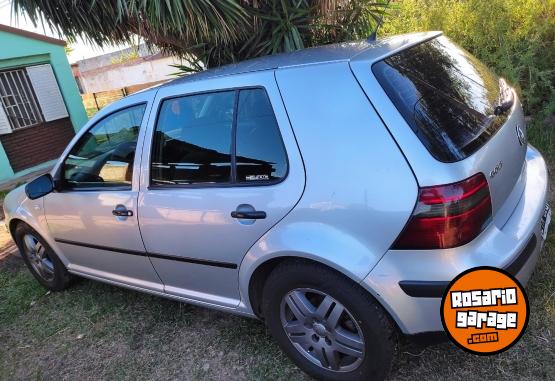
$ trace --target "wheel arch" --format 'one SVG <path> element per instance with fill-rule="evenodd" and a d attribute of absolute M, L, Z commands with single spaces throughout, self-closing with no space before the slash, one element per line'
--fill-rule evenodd
<path fill-rule="evenodd" d="M 8 229 L 11 236 L 15 243 L 15 235 L 16 229 L 19 224 L 26 223 L 26 222 L 21 219 L 17 218 L 12 218 L 9 222 Z"/>
<path fill-rule="evenodd" d="M 61 255 L 60 251 L 54 240 L 50 235 L 44 219 L 40 217 L 37 219 L 30 215 L 21 212 L 21 207 L 18 210 L 19 213 L 13 216 L 7 224 L 9 232 L 14 242 L 16 242 L 15 234 L 16 230 L 19 225 L 24 224 L 35 230 L 54 252 L 60 259 L 63 264 L 67 267 L 69 262 L 67 260 L 65 256 Z"/>
<path fill-rule="evenodd" d="M 270 274 L 277 266 L 285 262 L 292 261 L 299 261 L 316 264 L 324 267 L 338 274 L 352 282 L 357 284 L 360 288 L 369 293 L 376 303 L 380 306 L 399 332 L 403 332 L 397 321 L 396 317 L 387 306 L 383 304 L 381 298 L 373 291 L 365 287 L 350 276 L 346 270 L 330 266 L 324 262 L 316 259 L 298 255 L 290 255 L 275 256 L 260 263 L 253 271 L 249 280 L 248 289 L 248 302 L 252 310 L 257 317 L 263 320 L 264 318 L 261 310 L 262 300 L 262 296 L 264 285 Z"/>
<path fill-rule="evenodd" d="M 248 290 L 248 295 L 250 306 L 258 318 L 263 318 L 261 309 L 262 295 L 263 288 L 268 277 L 273 270 L 279 265 L 285 262 L 296 261 L 301 261 L 306 263 L 310 263 L 322 266 L 332 271 L 337 273 L 353 282 L 359 284 L 352 277 L 348 275 L 346 271 L 341 271 L 319 260 L 305 256 L 292 254 L 286 254 L 279 256 L 275 256 L 264 261 L 257 266 L 252 273 L 249 281 Z"/>

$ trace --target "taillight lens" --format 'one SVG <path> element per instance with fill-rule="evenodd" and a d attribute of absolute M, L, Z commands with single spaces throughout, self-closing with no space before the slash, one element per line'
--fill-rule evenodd
<path fill-rule="evenodd" d="M 404 230 L 393 245 L 392 249 L 446 249 L 466 244 L 479 235 L 491 220 L 492 210 L 489 188 L 485 176 L 481 173 L 460 182 L 451 184 L 420 188 L 418 202 L 412 215 Z"/>

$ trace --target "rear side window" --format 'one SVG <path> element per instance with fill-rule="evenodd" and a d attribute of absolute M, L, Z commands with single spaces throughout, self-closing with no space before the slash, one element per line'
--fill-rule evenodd
<path fill-rule="evenodd" d="M 274 181 L 285 177 L 287 169 L 286 155 L 277 123 L 268 97 L 263 89 L 240 90 L 237 120 L 237 144 L 236 149 L 237 181 L 243 183 L 249 183 L 263 181 Z"/>
<path fill-rule="evenodd" d="M 155 185 L 174 184 L 178 185 L 197 184 L 212 185 L 225 184 L 252 184 L 275 183 L 285 177 L 287 172 L 287 158 L 277 123 L 266 92 L 259 88 L 216 92 L 169 99 L 162 102 L 154 136 L 151 169 L 151 182 Z"/>
<path fill-rule="evenodd" d="M 432 155 L 437 159 L 444 162 L 455 162 L 466 158 L 483 146 L 499 129 L 505 123 L 512 101 L 512 92 L 508 86 L 476 58 L 444 37 L 442 36 L 404 50 L 373 65 L 372 70 L 378 81 L 407 122 Z"/>

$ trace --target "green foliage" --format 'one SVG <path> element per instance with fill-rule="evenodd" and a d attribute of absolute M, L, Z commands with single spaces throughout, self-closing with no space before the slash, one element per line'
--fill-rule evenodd
<path fill-rule="evenodd" d="M 35 24 L 44 23 L 70 40 L 80 36 L 99 45 L 132 42 L 134 36 L 139 35 L 149 44 L 158 46 L 165 52 L 176 54 L 186 58 L 188 63 L 177 68 L 184 73 L 192 72 L 269 54 L 291 51 L 314 45 L 356 39 L 368 36 L 372 31 L 376 22 L 383 15 L 389 0 L 164 0 L 120 0 L 108 1 L 86 0 L 62 0 L 54 2 L 46 0 L 12 0 L 15 15 L 25 15 Z"/>
<path fill-rule="evenodd" d="M 237 0 L 117 0 L 109 1 L 87 0 L 13 0 L 14 15 L 24 15 L 36 25 L 43 23 L 71 41 L 80 36 L 101 46 L 116 43 L 132 43 L 135 35 L 141 36 L 149 43 L 157 45 L 168 51 L 182 52 L 190 45 L 203 41 L 209 41 L 215 44 L 227 43 L 236 39 L 245 33 L 245 27 L 248 23 L 248 18 L 245 10 Z"/>
<path fill-rule="evenodd" d="M 249 31 L 235 41 L 218 45 L 209 43 L 202 43 L 188 47 L 188 52 L 197 59 L 191 63 L 177 66 L 183 73 L 199 71 L 205 68 L 214 67 L 247 59 L 275 53 L 298 50 L 310 45 L 308 41 L 310 37 L 311 24 L 314 20 L 316 9 L 309 0 L 261 0 L 245 6 L 245 11 L 248 15 L 250 22 L 245 28 Z"/>
<path fill-rule="evenodd" d="M 385 15 L 391 1 L 355 0 L 357 1 L 348 1 L 337 4 L 335 11 L 321 17 L 319 22 L 322 22 L 320 31 L 317 24 L 314 32 L 314 45 L 363 39 L 369 37 L 372 32 L 375 31 L 376 24 L 380 22 Z"/>
<path fill-rule="evenodd" d="M 138 50 L 138 48 L 136 48 L 126 53 L 122 53 L 118 56 L 111 59 L 111 64 L 119 64 L 129 62 L 138 59 L 140 56 Z"/>
<path fill-rule="evenodd" d="M 442 30 L 448 36 L 471 52 L 515 85 L 519 86 L 527 113 L 538 114 L 543 118 L 555 112 L 555 0 L 422 0 L 402 0 L 395 3 L 394 7 L 385 18 L 384 25 L 381 30 L 382 34 L 393 34 L 429 30 Z"/>

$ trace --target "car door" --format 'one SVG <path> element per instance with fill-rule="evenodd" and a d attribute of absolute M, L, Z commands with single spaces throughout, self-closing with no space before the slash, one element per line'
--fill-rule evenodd
<path fill-rule="evenodd" d="M 69 271 L 90 277 L 103 279 L 162 292 L 163 288 L 146 254 L 139 231 L 137 217 L 138 173 L 134 177 L 134 166 L 137 147 L 142 129 L 141 125 L 147 122 L 145 115 L 149 105 L 146 101 L 128 105 L 107 114 L 84 132 L 71 148 L 56 172 L 58 181 L 62 189 L 47 196 L 44 201 L 45 214 L 48 226 L 62 255 L 67 259 Z"/>
<path fill-rule="evenodd" d="M 167 293 L 199 301 L 232 307 L 239 305 L 238 270 L 242 259 L 253 244 L 292 209 L 301 196 L 304 188 L 304 168 L 272 71 L 267 71 L 190 82 L 186 80 L 171 86 L 161 88 L 157 94 L 146 140 L 151 149 L 144 151 L 139 208 L 140 227 L 145 246 L 153 264 L 164 284 Z"/>

